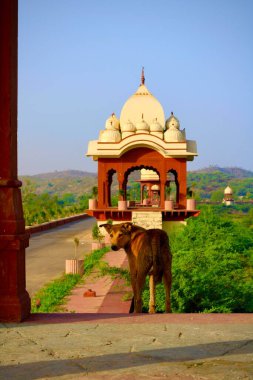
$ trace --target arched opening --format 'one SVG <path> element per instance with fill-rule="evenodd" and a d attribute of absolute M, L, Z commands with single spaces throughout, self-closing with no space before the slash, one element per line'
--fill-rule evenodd
<path fill-rule="evenodd" d="M 141 203 L 142 196 L 141 192 L 140 179 L 140 170 L 133 170 L 129 175 L 127 179 L 127 198 L 129 207 L 135 207 L 136 205 Z"/>
<path fill-rule="evenodd" d="M 166 183 L 166 185 L 165 192 L 167 200 L 173 200 L 175 205 L 175 207 L 177 207 L 179 202 L 179 187 L 178 176 L 177 172 L 173 169 L 172 169 L 167 172 Z"/>
<path fill-rule="evenodd" d="M 150 186 L 145 184 L 142 186 L 141 197 L 141 203 L 144 204 L 149 204 L 150 200 Z"/>
<path fill-rule="evenodd" d="M 127 169 L 124 175 L 124 181 L 126 184 L 129 203 L 129 207 L 160 207 L 160 175 L 157 169 L 152 166 L 141 165 L 139 166 L 135 166 Z"/>
<path fill-rule="evenodd" d="M 118 182 L 117 173 L 115 169 L 112 169 L 107 172 L 107 201 L 108 207 L 115 207 L 117 206 L 118 196 L 119 184 Z"/>

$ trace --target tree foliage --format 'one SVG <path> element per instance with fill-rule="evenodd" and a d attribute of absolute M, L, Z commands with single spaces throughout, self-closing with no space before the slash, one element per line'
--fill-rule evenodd
<path fill-rule="evenodd" d="M 60 197 L 46 193 L 38 194 L 34 183 L 29 180 L 25 182 L 25 185 L 22 190 L 22 195 L 24 215 L 25 220 L 27 225 L 32 225 L 39 224 L 63 217 L 77 214 L 85 211 L 88 207 L 88 200 L 91 196 L 89 194 L 85 194 L 81 196 L 77 197 L 71 193 L 65 193 Z"/>

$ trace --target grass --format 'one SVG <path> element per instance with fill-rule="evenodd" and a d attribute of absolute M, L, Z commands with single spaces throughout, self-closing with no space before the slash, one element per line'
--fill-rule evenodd
<path fill-rule="evenodd" d="M 117 278 L 121 278 L 125 280 L 127 286 L 128 284 L 128 287 L 131 283 L 130 278 L 130 273 L 128 269 L 124 269 L 113 266 L 109 266 L 107 262 L 102 261 L 99 265 L 99 268 L 101 276 L 109 275 L 113 279 Z"/>
<path fill-rule="evenodd" d="M 66 274 L 60 278 L 53 281 L 45 286 L 36 293 L 32 300 L 32 305 L 31 312 L 34 313 L 41 312 L 48 313 L 56 311 L 57 307 L 58 307 L 63 303 L 63 299 L 68 295 L 69 295 L 74 286 L 80 281 L 81 277 L 80 275 Z"/>
<path fill-rule="evenodd" d="M 103 249 L 93 251 L 90 255 L 86 256 L 84 262 L 84 276 L 88 276 L 97 265 L 101 259 L 105 254 L 106 253 L 110 251 L 110 248 L 108 247 L 104 247 L 106 248 L 101 248 Z"/>
<path fill-rule="evenodd" d="M 110 250 L 109 247 L 105 247 L 104 249 L 98 250 L 93 251 L 92 253 L 85 257 L 84 264 L 84 276 L 82 277 L 79 275 L 69 274 L 65 274 L 59 278 L 53 281 L 46 285 L 42 288 L 34 295 L 32 299 L 31 313 L 47 313 L 59 311 L 59 306 L 64 305 L 64 298 L 70 294 L 72 289 L 83 279 L 89 275 L 92 271 L 98 264 L 101 258 Z"/>

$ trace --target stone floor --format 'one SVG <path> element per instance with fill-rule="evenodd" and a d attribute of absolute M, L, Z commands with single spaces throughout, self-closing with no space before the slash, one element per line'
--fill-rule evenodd
<path fill-rule="evenodd" d="M 0 324 L 0 379 L 18 379 L 22 380 L 49 379 L 163 379 L 180 380 L 201 379 L 220 380 L 253 379 L 253 316 L 248 314 L 242 315 L 194 315 L 188 314 L 157 315 L 97 314 L 71 314 L 41 315 L 33 315 L 26 323 L 16 324 Z"/>

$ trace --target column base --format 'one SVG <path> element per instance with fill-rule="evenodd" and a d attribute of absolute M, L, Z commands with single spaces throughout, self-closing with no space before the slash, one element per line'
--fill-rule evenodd
<path fill-rule="evenodd" d="M 15 296 L 0 296 L 0 322 L 4 323 L 5 322 L 20 322 L 29 317 L 31 308 L 31 301 L 28 293 L 25 290 L 25 293 L 21 295 Z"/>
<path fill-rule="evenodd" d="M 0 322 L 19 322 L 30 316 L 31 303 L 29 295 L 26 289 L 25 272 L 25 249 L 28 245 L 29 241 L 28 240 L 29 235 L 24 233 L 19 235 L 0 235 Z"/>

